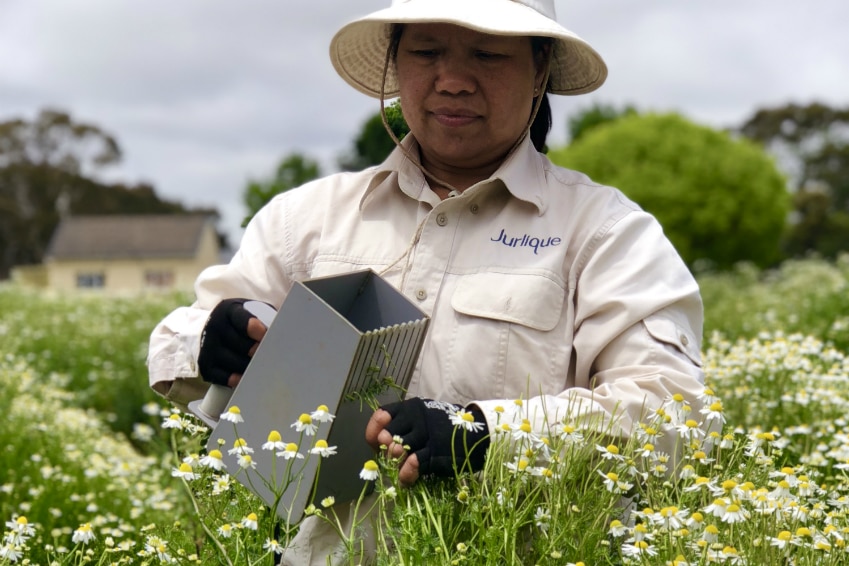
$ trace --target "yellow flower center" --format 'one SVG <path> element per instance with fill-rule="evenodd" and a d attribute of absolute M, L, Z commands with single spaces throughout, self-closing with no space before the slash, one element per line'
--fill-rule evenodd
<path fill-rule="evenodd" d="M 193 470 L 190 464 L 183 462 L 185 463 L 181 463 L 179 467 L 179 471 L 183 473 L 191 473 Z"/>
<path fill-rule="evenodd" d="M 653 452 L 655 449 L 654 445 L 650 443 L 648 443 L 643 446 L 643 450 L 649 452 Z"/>
<path fill-rule="evenodd" d="M 705 528 L 705 532 L 709 534 L 714 535 L 718 534 L 719 530 L 718 529 L 715 525 L 709 525 Z"/>
<path fill-rule="evenodd" d="M 228 410 L 229 413 L 237 415 L 240 415 L 241 411 L 240 411 L 239 407 L 234 405 L 235 406 L 231 406 Z"/>
<path fill-rule="evenodd" d="M 368 460 L 364 465 L 364 469 L 370 472 L 374 472 L 378 471 L 378 464 L 373 460 Z"/>
<path fill-rule="evenodd" d="M 685 421 L 685 425 L 689 428 L 694 428 L 698 427 L 698 423 L 695 420 L 689 419 Z"/>
<path fill-rule="evenodd" d="M 256 522 L 258 519 L 257 515 L 254 513 L 252 512 L 248 514 L 246 518 L 250 521 Z"/>
<path fill-rule="evenodd" d="M 796 535 L 800 537 L 806 536 L 810 537 L 811 536 L 811 532 L 808 528 L 804 527 L 800 527 L 796 532 Z"/>
<path fill-rule="evenodd" d="M 518 462 L 517 468 L 521 471 L 524 471 L 528 466 L 529 465 L 529 461 L 523 458 Z"/>
<path fill-rule="evenodd" d="M 723 408 L 721 402 L 717 401 L 716 401 L 709 406 L 710 411 L 717 412 L 722 412 Z"/>
<path fill-rule="evenodd" d="M 310 415 L 305 413 L 301 414 L 299 418 L 299 422 L 304 425 L 308 425 L 312 424 L 312 419 Z"/>
<path fill-rule="evenodd" d="M 736 504 L 732 504 L 727 507 L 727 512 L 732 513 L 736 513 L 740 511 L 740 507 Z"/>
<path fill-rule="evenodd" d="M 243 438 L 239 438 L 234 441 L 234 446 L 235 448 L 239 448 L 247 446 L 247 442 Z"/>
<path fill-rule="evenodd" d="M 523 402 L 522 399 L 518 399 L 514 400 L 514 402 L 515 405 L 520 407 L 523 406 Z"/>
<path fill-rule="evenodd" d="M 524 421 L 520 427 L 519 427 L 522 432 L 528 434 L 531 432 L 531 428 L 530 424 L 526 421 Z"/>
<path fill-rule="evenodd" d="M 17 518 L 16 521 L 18 525 L 27 525 L 28 523 L 28 521 L 26 517 L 25 516 L 21 516 Z"/>
<path fill-rule="evenodd" d="M 222 460 L 223 457 L 221 452 L 217 449 L 212 449 L 208 454 L 208 456 L 215 459 Z"/>
<path fill-rule="evenodd" d="M 680 403 L 684 401 L 684 397 L 682 394 L 678 393 L 677 393 L 673 395 L 672 398 L 676 403 Z"/>
<path fill-rule="evenodd" d="M 721 485 L 726 492 L 731 490 L 735 488 L 738 484 L 733 480 L 724 480 Z"/>
<path fill-rule="evenodd" d="M 327 449 L 329 444 L 325 441 L 327 440 L 320 439 L 315 442 L 315 447 L 321 449 Z"/>
<path fill-rule="evenodd" d="M 462 420 L 466 422 L 474 422 L 474 418 L 473 414 L 469 413 L 463 413 L 461 416 Z"/>
<path fill-rule="evenodd" d="M 297 444 L 293 443 L 288 443 L 285 450 L 289 452 L 296 452 L 298 448 Z"/>
<path fill-rule="evenodd" d="M 574 432 L 575 430 L 575 428 L 573 426 L 569 425 L 564 425 L 563 428 L 563 432 L 567 434 L 570 434 Z"/>
<path fill-rule="evenodd" d="M 329 409 L 327 406 L 322 404 L 317 407 L 317 412 L 320 412 L 329 413 Z"/>
<path fill-rule="evenodd" d="M 793 468 L 789 467 L 783 467 L 780 472 L 786 475 L 792 475 L 794 471 Z"/>
<path fill-rule="evenodd" d="M 619 450 L 617 446 L 611 444 L 606 447 L 607 451 L 612 454 L 617 455 L 619 454 Z"/>
<path fill-rule="evenodd" d="M 791 540 L 792 536 L 790 532 L 785 530 L 780 532 L 777 537 L 778 539 L 783 541 L 787 541 Z"/>
<path fill-rule="evenodd" d="M 665 517 L 669 517 L 673 516 L 678 513 L 679 509 L 675 506 L 671 506 L 671 507 L 662 508 L 660 512 L 661 516 Z"/>
<path fill-rule="evenodd" d="M 283 439 L 282 438 L 278 430 L 273 430 L 269 433 L 267 441 L 272 442 L 279 442 Z"/>
<path fill-rule="evenodd" d="M 707 458 L 705 452 L 701 451 L 697 451 L 693 454 L 693 458 L 699 460 Z"/>
<path fill-rule="evenodd" d="M 618 481 L 618 474 L 617 474 L 613 472 L 610 472 L 606 474 L 606 476 L 607 478 L 612 481 Z"/>

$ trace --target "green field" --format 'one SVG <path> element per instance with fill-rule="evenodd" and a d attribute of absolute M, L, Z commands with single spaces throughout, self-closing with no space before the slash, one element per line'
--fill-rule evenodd
<path fill-rule="evenodd" d="M 663 428 L 663 414 L 629 439 L 612 440 L 593 428 L 566 422 L 547 439 L 548 449 L 530 441 L 517 453 L 513 445 L 494 443 L 484 475 L 395 490 L 390 465 L 381 459 L 377 509 L 385 525 L 378 543 L 381 564 L 737 564 L 849 564 L 849 376 L 849 256 L 834 263 L 811 260 L 787 263 L 777 270 L 762 272 L 750 267 L 699 277 L 706 310 L 704 362 L 715 418 L 727 421 L 722 431 L 707 440 L 684 436 L 682 461 L 667 460 L 653 449 L 651 428 Z M 0 548 L 0 563 L 65 564 L 142 564 L 147 563 L 272 564 L 276 548 L 293 534 L 279 527 L 264 507 L 237 484 L 223 485 L 212 470 L 198 464 L 204 432 L 182 415 L 176 415 L 148 389 L 144 362 L 150 329 L 170 310 L 191 300 L 183 295 L 122 298 L 48 296 L 12 287 L 0 287 L 0 415 L 0 515 L 5 525 Z M 173 475 L 181 463 L 200 477 L 186 481 Z M 622 517 L 623 494 L 635 502 L 632 513 Z M 182 430 L 162 428 L 163 420 L 180 421 Z M 332 521 L 334 506 L 315 512 Z M 356 533 L 346 532 L 354 555 Z M 676 410 L 671 399 L 665 413 Z"/>

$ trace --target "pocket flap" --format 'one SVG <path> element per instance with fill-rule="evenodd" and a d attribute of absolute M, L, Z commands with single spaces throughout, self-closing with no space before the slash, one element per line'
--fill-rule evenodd
<path fill-rule="evenodd" d="M 534 329 L 544 331 L 552 330 L 561 318 L 566 291 L 561 285 L 549 278 L 540 275 L 507 273 L 479 273 L 462 276 L 452 297 L 451 306 L 458 312 L 468 315 L 514 323 Z"/>
<path fill-rule="evenodd" d="M 694 333 L 686 326 L 678 324 L 669 317 L 659 314 L 653 314 L 643 320 L 644 325 L 651 336 L 657 341 L 674 346 L 698 366 L 702 365 L 700 345 L 698 340 Z"/>

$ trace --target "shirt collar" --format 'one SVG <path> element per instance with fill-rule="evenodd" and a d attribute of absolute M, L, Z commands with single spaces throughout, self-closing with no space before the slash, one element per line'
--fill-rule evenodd
<path fill-rule="evenodd" d="M 544 158 L 533 146 L 529 136 L 525 138 L 513 152 L 499 167 L 491 177 L 472 186 L 467 191 L 500 181 L 514 197 L 536 206 L 540 215 L 544 214 L 547 206 Z M 439 198 L 431 191 L 424 175 L 418 167 L 409 160 L 401 149 L 396 147 L 383 163 L 376 167 L 359 204 L 360 211 L 373 200 L 381 187 L 391 190 L 395 186 L 412 198 L 438 204 Z M 413 155 L 418 154 L 418 144 L 412 135 L 407 135 L 400 143 Z"/>

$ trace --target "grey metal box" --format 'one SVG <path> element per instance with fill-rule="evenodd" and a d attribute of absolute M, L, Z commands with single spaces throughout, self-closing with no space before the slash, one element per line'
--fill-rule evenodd
<path fill-rule="evenodd" d="M 278 515 L 290 522 L 298 521 L 307 505 L 332 495 L 338 503 L 354 499 L 362 492 L 364 482 L 358 477 L 363 464 L 376 456 L 364 438 L 364 430 L 373 410 L 357 398 L 357 394 L 369 388 L 382 390 L 377 397 L 380 405 L 402 399 L 417 362 L 429 321 L 428 317 L 397 290 L 370 269 L 337 276 L 319 278 L 296 283 L 281 307 L 224 410 L 234 405 L 239 407 L 244 423 L 236 424 L 223 420 L 217 423 L 202 411 L 198 401 L 189 405 L 190 409 L 214 427 L 207 445 L 209 450 L 217 448 L 222 451 L 228 472 L 272 506 L 276 498 L 271 485 L 280 486 L 288 462 L 261 448 L 272 430 L 279 431 L 284 442 L 300 442 L 299 452 L 306 458 L 294 460 L 295 470 L 303 464 L 303 480 L 284 491 L 277 507 Z M 320 424 L 316 436 L 302 436 L 290 426 L 304 413 L 314 412 L 319 405 L 326 405 L 336 417 L 332 424 Z M 256 469 L 240 469 L 236 456 L 227 453 L 237 438 L 243 438 L 254 451 L 251 455 L 256 465 Z M 317 439 L 325 439 L 329 445 L 337 447 L 337 454 L 322 461 L 316 491 L 308 493 L 317 472 L 319 456 L 307 453 Z"/>

